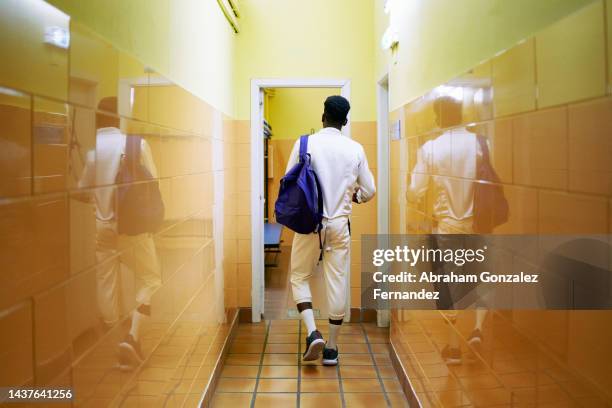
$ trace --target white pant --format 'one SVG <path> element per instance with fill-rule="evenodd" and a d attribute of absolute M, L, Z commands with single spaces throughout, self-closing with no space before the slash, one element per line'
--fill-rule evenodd
<path fill-rule="evenodd" d="M 348 275 L 350 238 L 348 226 L 348 215 L 336 218 L 323 220 L 323 229 L 320 234 L 323 241 L 323 257 L 322 262 L 326 285 L 326 289 L 330 319 L 338 320 L 344 318 L 347 298 L 347 279 Z M 295 233 L 293 241 L 291 259 L 291 280 L 293 296 L 295 303 L 312 302 L 312 297 L 309 285 L 309 280 L 318 261 L 321 252 L 318 234 L 301 234 Z"/>
<path fill-rule="evenodd" d="M 133 236 L 119 235 L 116 231 L 116 222 L 106 222 L 97 220 L 97 253 L 99 260 L 105 260 L 97 269 L 97 290 L 98 304 L 104 321 L 109 324 L 113 324 L 119 320 L 120 316 L 121 281 L 120 276 L 121 264 L 126 265 L 134 275 L 137 292 L 135 296 L 136 303 L 150 305 L 152 295 L 161 285 L 161 268 L 152 234 L 144 234 Z"/>

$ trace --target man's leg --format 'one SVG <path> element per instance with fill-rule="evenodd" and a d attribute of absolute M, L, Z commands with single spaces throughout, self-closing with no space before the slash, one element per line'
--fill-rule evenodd
<path fill-rule="evenodd" d="M 304 355 L 304 360 L 313 360 L 318 358 L 324 344 L 321 334 L 317 331 L 312 306 L 312 297 L 309 285 L 309 280 L 318 260 L 320 252 L 318 236 L 315 234 L 300 234 L 296 233 L 293 240 L 291 258 L 291 281 L 293 297 L 307 329 L 306 349 Z"/>
<path fill-rule="evenodd" d="M 345 313 L 347 297 L 347 285 L 349 258 L 350 235 L 348 229 L 348 221 L 346 217 L 341 217 L 329 221 L 327 226 L 326 235 L 325 249 L 323 257 L 323 265 L 326 283 L 326 288 L 329 312 L 329 337 L 328 342 L 324 351 L 323 364 L 328 365 L 336 365 L 338 361 L 337 341 Z"/>
<path fill-rule="evenodd" d="M 151 298 L 154 293 L 161 285 L 161 269 L 154 241 L 150 234 L 133 237 L 120 236 L 120 247 L 130 248 L 121 257 L 126 266 L 133 272 L 137 288 L 136 301 L 138 306 L 132 313 L 131 326 L 127 337 L 120 345 L 120 351 L 125 355 L 129 357 L 127 361 L 132 360 L 131 365 L 143 360 L 143 356 L 140 347 L 140 341 L 142 334 L 142 328 L 145 323 L 151 317 Z M 131 247 L 134 242 L 138 243 Z"/>

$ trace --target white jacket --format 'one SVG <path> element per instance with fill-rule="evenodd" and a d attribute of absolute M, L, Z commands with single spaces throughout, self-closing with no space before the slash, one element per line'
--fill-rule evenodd
<path fill-rule="evenodd" d="M 365 202 L 371 199 L 376 191 L 373 176 L 368 166 L 368 162 L 363 147 L 357 142 L 344 135 L 337 128 L 327 127 L 309 137 L 307 151 L 311 156 L 311 164 L 317 175 L 323 193 L 324 209 L 323 216 L 329 219 L 351 215 L 353 193 L 357 193 L 358 202 Z M 299 160 L 299 152 L 300 140 L 298 139 L 294 145 L 287 166 L 287 173 Z"/>

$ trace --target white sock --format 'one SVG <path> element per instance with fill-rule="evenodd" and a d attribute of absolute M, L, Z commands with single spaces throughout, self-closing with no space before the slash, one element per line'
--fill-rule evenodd
<path fill-rule="evenodd" d="M 331 349 L 336 349 L 337 347 L 337 340 L 341 327 L 341 325 L 331 324 L 329 324 L 329 337 L 326 346 L 326 348 Z"/>
<path fill-rule="evenodd" d="M 309 308 L 310 309 L 304 309 L 301 313 L 304 322 L 307 328 L 308 335 L 310 335 L 312 332 L 316 330 L 316 326 L 314 317 L 313 310 Z"/>
<path fill-rule="evenodd" d="M 132 317 L 131 326 L 129 333 L 133 337 L 135 341 L 139 341 L 140 329 L 145 320 L 148 316 L 139 312 L 140 311 L 136 310 L 133 313 Z"/>
<path fill-rule="evenodd" d="M 487 309 L 479 308 L 477 310 L 476 308 L 475 319 L 475 329 L 482 331 L 482 326 L 485 319 L 487 313 Z"/>

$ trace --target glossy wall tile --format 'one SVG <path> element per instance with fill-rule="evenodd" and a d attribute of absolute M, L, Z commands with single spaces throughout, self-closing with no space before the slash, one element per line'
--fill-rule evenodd
<path fill-rule="evenodd" d="M 598 0 L 510 48 L 410 102 L 391 114 L 391 122 L 402 117 L 405 130 L 400 141 L 392 141 L 390 163 L 391 181 L 390 223 L 393 233 L 440 234 L 484 232 L 496 234 L 611 234 L 612 218 L 610 211 L 612 166 L 612 115 L 609 82 L 609 63 L 610 3 Z M 612 404 L 610 371 L 602 368 L 612 361 L 612 354 L 605 345 L 612 341 L 609 330 L 612 314 L 608 311 L 576 311 L 488 310 L 482 307 L 463 311 L 392 311 L 391 340 L 423 406 L 523 406 L 527 407 L 568 406 L 603 407 Z M 506 219 L 488 231 L 476 231 L 474 220 L 481 215 L 473 205 L 475 190 L 500 187 L 508 207 Z M 478 164 L 483 158 L 483 145 L 497 177 L 479 175 Z M 529 260 L 507 259 L 507 263 L 527 271 L 535 268 Z M 500 210 L 495 205 L 483 211 L 490 213 Z"/>
<path fill-rule="evenodd" d="M 223 286 L 223 280 L 240 262 L 250 262 L 234 230 L 222 221 L 235 215 L 238 197 L 235 193 L 236 142 L 233 120 L 113 45 L 42 0 L 7 1 L 0 4 L 0 56 L 5 62 L 0 69 L 0 260 L 3 266 L 0 276 L 0 384 L 7 386 L 72 386 L 76 396 L 72 406 L 99 406 L 198 401 L 209 380 L 219 352 L 235 314 L 239 292 L 237 284 Z"/>

